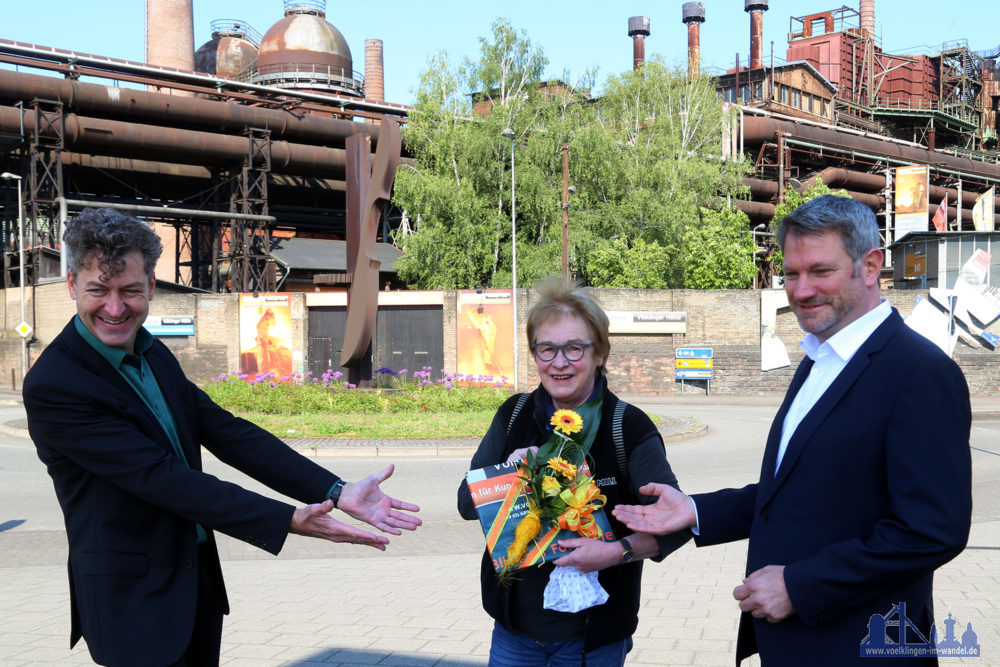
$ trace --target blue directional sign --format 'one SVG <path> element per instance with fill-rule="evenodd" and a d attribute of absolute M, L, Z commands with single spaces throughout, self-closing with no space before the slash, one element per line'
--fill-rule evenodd
<path fill-rule="evenodd" d="M 690 379 L 713 379 L 713 369 L 675 369 L 675 379 L 681 380 Z"/>
<path fill-rule="evenodd" d="M 705 358 L 709 359 L 713 357 L 713 348 L 677 348 L 675 351 L 675 357 L 679 359 L 686 358 Z"/>

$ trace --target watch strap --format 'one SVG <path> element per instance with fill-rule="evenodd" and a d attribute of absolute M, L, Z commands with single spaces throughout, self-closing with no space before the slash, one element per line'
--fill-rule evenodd
<path fill-rule="evenodd" d="M 625 563 L 630 562 L 632 559 L 634 554 L 630 542 L 624 537 L 619 540 L 623 547 L 623 550 L 620 562 Z"/>
<path fill-rule="evenodd" d="M 342 479 L 338 479 L 334 484 L 329 495 L 329 499 L 332 500 L 335 508 L 339 507 L 339 501 L 343 488 L 346 486 L 346 482 Z"/>

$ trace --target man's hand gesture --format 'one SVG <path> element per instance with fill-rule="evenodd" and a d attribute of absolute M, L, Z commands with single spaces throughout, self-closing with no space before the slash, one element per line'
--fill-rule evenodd
<path fill-rule="evenodd" d="M 371 475 L 357 482 L 347 483 L 342 490 L 338 504 L 338 508 L 353 517 L 389 534 L 400 535 L 402 530 L 414 530 L 423 523 L 419 518 L 403 512 L 419 512 L 419 506 L 395 499 L 387 495 L 381 490 L 379 485 L 391 476 L 395 467 L 391 465 L 384 470 Z"/>
<path fill-rule="evenodd" d="M 335 519 L 328 514 L 334 508 L 332 500 L 327 500 L 322 503 L 314 504 L 298 508 L 294 512 L 289 530 L 291 533 L 328 540 L 334 542 L 345 542 L 370 546 L 384 551 L 389 541 L 386 537 L 376 535 L 343 523 Z"/>
<path fill-rule="evenodd" d="M 694 506 L 690 497 L 669 485 L 657 483 L 650 483 L 640 487 L 639 492 L 644 495 L 658 497 L 654 505 L 618 505 L 612 510 L 612 514 L 634 532 L 658 535 L 664 535 L 697 525 Z"/>

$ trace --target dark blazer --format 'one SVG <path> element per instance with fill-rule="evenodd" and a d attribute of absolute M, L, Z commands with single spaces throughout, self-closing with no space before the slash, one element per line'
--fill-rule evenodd
<path fill-rule="evenodd" d="M 873 661 L 860 657 L 860 643 L 866 638 L 872 614 L 886 615 L 895 603 L 906 602 L 906 615 L 928 639 L 932 618 L 932 571 L 961 552 L 967 541 L 971 516 L 970 402 L 966 382 L 958 366 L 930 342 L 910 329 L 895 312 L 871 335 L 800 424 L 789 442 L 779 470 L 774 474 L 783 420 L 813 361 L 807 358 L 800 365 L 770 430 L 758 484 L 694 496 L 699 516 L 701 546 L 749 538 L 746 574 L 771 564 L 785 566 L 785 583 L 796 613 L 775 625 L 742 613 L 737 647 L 737 662 L 759 650 L 764 665 L 869 665 Z M 911 664 L 896 657 L 892 665 Z"/>
<path fill-rule="evenodd" d="M 101 664 L 164 665 L 179 660 L 191 636 L 196 605 L 199 567 L 208 569 L 225 612 L 229 611 L 212 530 L 217 530 L 276 554 L 282 547 L 295 508 L 202 473 L 201 445 L 222 461 L 281 493 L 305 503 L 322 502 L 336 477 L 264 431 L 218 407 L 184 375 L 175 357 L 157 340 L 146 357 L 172 412 L 189 467 L 178 459 L 167 435 L 143 401 L 112 366 L 78 334 L 72 320 L 42 354 L 24 380 L 23 395 L 30 435 L 51 477 L 64 515 L 69 547 L 69 571 L 72 614 L 71 647 L 84 635 L 93 659 Z M 210 532 L 208 542 L 198 550 L 195 522 Z"/>

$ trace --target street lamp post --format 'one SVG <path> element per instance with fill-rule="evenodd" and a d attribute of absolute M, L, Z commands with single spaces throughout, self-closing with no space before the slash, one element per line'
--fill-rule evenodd
<path fill-rule="evenodd" d="M 563 168 L 563 190 L 562 213 L 562 274 L 564 280 L 568 280 L 568 211 L 569 207 L 568 198 L 569 194 L 568 173 L 568 162 L 569 146 L 565 143 L 562 148 Z"/>
<path fill-rule="evenodd" d="M 511 216 L 512 238 L 512 282 L 513 336 L 514 391 L 518 392 L 518 327 L 516 242 L 515 193 L 515 150 L 514 146 L 515 134 L 511 128 L 505 128 L 501 133 L 502 137 L 510 140 L 511 167 Z"/>
<path fill-rule="evenodd" d="M 21 182 L 22 178 L 18 175 L 8 172 L 3 172 L 0 176 L 3 180 L 17 180 L 18 206 L 18 232 L 19 266 L 20 306 L 21 323 L 25 322 L 24 248 L 23 237 L 23 212 Z M 22 335 L 22 344 L 21 348 L 22 354 L 22 382 L 27 370 L 27 338 Z"/>

